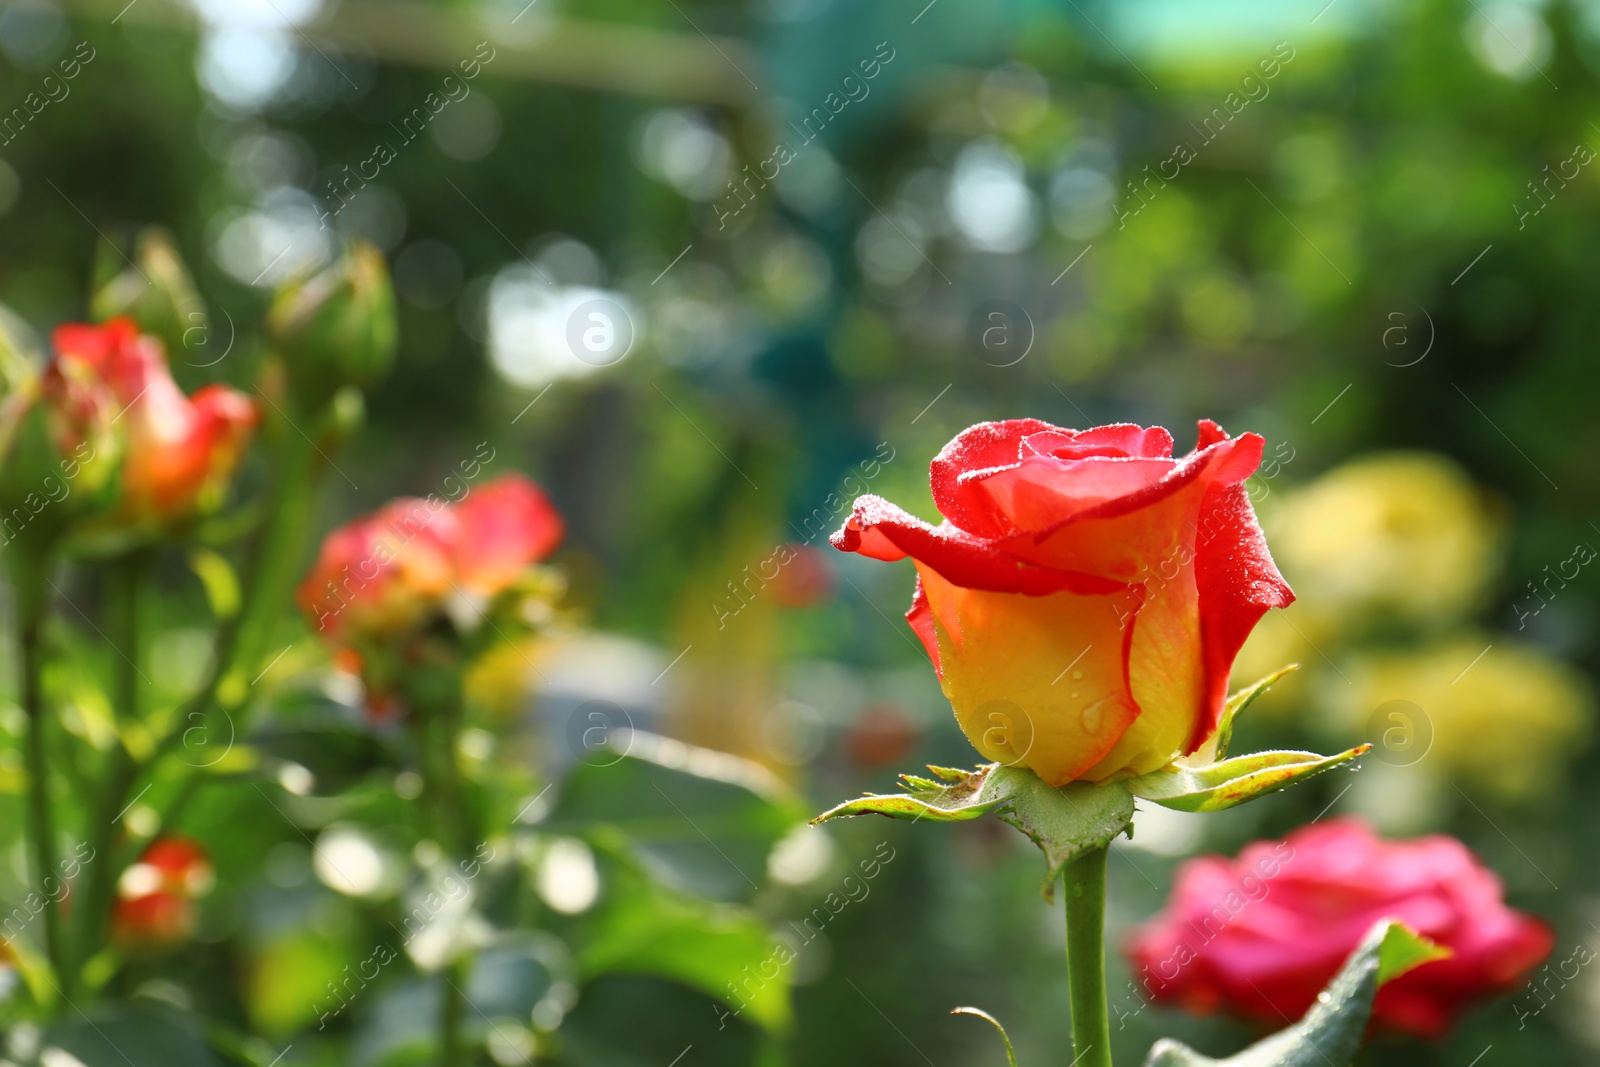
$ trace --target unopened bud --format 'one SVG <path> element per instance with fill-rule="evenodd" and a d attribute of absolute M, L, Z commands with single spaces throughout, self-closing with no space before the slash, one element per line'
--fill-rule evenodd
<path fill-rule="evenodd" d="M 91 300 L 90 311 L 93 319 L 100 323 L 120 316 L 132 319 L 143 333 L 161 338 L 170 359 L 180 359 L 191 338 L 206 339 L 208 324 L 205 306 L 169 233 L 159 227 L 146 227 L 137 234 L 131 260 L 111 244 L 102 245 L 96 272 L 102 280 Z"/>
<path fill-rule="evenodd" d="M 294 394 L 307 408 L 320 409 L 342 386 L 368 386 L 385 375 L 393 364 L 398 337 L 394 295 L 382 253 L 368 242 L 354 242 L 338 261 L 314 277 L 281 289 L 267 317 L 266 330 L 270 346 L 283 358 Z"/>

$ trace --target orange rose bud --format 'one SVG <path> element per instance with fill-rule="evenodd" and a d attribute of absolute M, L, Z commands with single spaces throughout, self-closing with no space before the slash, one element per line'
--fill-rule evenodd
<path fill-rule="evenodd" d="M 456 505 L 437 498 L 401 498 L 328 534 L 316 561 L 296 593 L 296 601 L 312 626 L 334 641 L 390 640 L 422 626 L 430 617 L 444 612 L 451 598 L 470 597 L 489 599 L 506 590 L 533 564 L 553 551 L 563 534 L 562 520 L 538 485 L 519 475 L 508 474 L 473 489 Z"/>
<path fill-rule="evenodd" d="M 974 425 L 949 443 L 931 465 L 932 494 L 946 521 L 932 527 L 876 496 L 858 497 L 851 516 L 831 540 L 836 547 L 886 561 L 912 557 L 919 577 L 908 619 L 930 656 L 964 733 L 987 759 L 1029 768 L 1052 786 L 1148 773 L 1200 748 L 1216 730 L 1233 658 L 1262 613 L 1294 598 L 1272 561 L 1242 483 L 1259 465 L 1263 443 L 1257 434 L 1231 438 L 1212 422 L 1202 422 L 1196 450 L 1175 459 L 1167 430 L 1118 424 L 1077 432 L 1028 419 Z"/>
<path fill-rule="evenodd" d="M 197 901 L 209 893 L 215 882 L 214 871 L 203 846 L 188 838 L 168 837 L 151 842 L 137 862 L 124 871 L 119 881 L 112 916 L 112 934 L 121 943 L 160 946 L 177 944 L 192 937 L 198 920 Z"/>
<path fill-rule="evenodd" d="M 397 498 L 371 514 L 356 519 L 326 535 L 313 566 L 295 593 L 296 602 L 314 629 L 337 641 L 368 637 L 378 639 L 417 628 L 449 595 L 454 577 L 453 546 L 459 535 L 459 523 L 447 504 L 437 498 Z"/>
<path fill-rule="evenodd" d="M 226 386 L 209 385 L 186 397 L 171 376 L 159 339 L 141 334 L 131 319 L 119 318 L 100 326 L 64 325 L 53 333 L 56 354 L 45 374 L 46 394 L 66 421 L 77 419 L 74 387 L 86 395 L 92 386 L 103 387 L 118 407 L 111 421 L 123 446 L 116 505 L 110 513 L 83 531 L 91 539 L 155 534 L 219 506 L 258 420 L 255 406 L 247 396 Z"/>
<path fill-rule="evenodd" d="M 284 360 L 296 398 L 308 410 L 319 410 L 340 388 L 350 385 L 366 387 L 383 377 L 392 366 L 398 344 L 398 327 L 394 294 L 382 252 L 368 242 L 354 242 L 338 261 L 310 279 L 281 289 L 268 314 L 265 331 L 271 348 Z"/>

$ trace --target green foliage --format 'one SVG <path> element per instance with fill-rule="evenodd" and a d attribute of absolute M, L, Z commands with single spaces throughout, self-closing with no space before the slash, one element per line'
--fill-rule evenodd
<path fill-rule="evenodd" d="M 694 898 L 650 877 L 644 864 L 619 843 L 603 850 L 606 899 L 578 934 L 577 963 L 585 979 L 614 973 L 652 975 L 679 981 L 727 1004 L 733 1014 L 780 1035 L 791 1027 L 790 986 L 794 953 L 788 945 L 775 940 L 764 924 L 749 912 L 731 905 Z"/>

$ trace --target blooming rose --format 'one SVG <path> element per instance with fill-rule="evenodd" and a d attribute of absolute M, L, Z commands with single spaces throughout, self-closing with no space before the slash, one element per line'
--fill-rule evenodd
<path fill-rule="evenodd" d="M 931 463 L 932 493 L 945 521 L 933 527 L 874 495 L 858 497 L 849 520 L 831 539 L 836 547 L 886 561 L 912 557 L 919 577 L 907 620 L 925 645 L 966 736 L 988 759 L 1026 766 L 1052 785 L 1145 773 L 1201 748 L 1215 732 L 1235 654 L 1263 612 L 1294 599 L 1270 557 L 1242 483 L 1259 465 L 1264 441 L 1253 433 L 1230 439 L 1216 424 L 1202 420 L 1196 450 L 1174 459 L 1168 430 L 1118 424 L 1078 432 L 1024 419 L 978 424 L 960 433 Z"/>
<path fill-rule="evenodd" d="M 1127 951 L 1153 999 L 1178 1002 L 1193 1011 L 1208 1012 L 1222 1007 L 1275 1024 L 1302 1016 L 1368 931 L 1381 919 L 1396 918 L 1453 952 L 1450 957 L 1428 963 L 1382 987 L 1372 1015 L 1376 1024 L 1430 1038 L 1441 1036 L 1470 999 L 1511 987 L 1550 953 L 1554 938 L 1544 922 L 1505 906 L 1500 881 L 1457 839 L 1438 834 L 1407 841 L 1382 841 L 1359 819 L 1335 819 L 1302 828 L 1281 842 L 1258 842 L 1246 847 L 1234 861 L 1208 855 L 1182 864 L 1167 908 L 1134 936 Z"/>
<path fill-rule="evenodd" d="M 214 871 L 204 848 L 197 842 L 183 837 L 167 837 L 151 842 L 137 862 L 125 870 L 119 880 L 112 918 L 113 935 L 121 942 L 165 945 L 176 943 L 192 936 L 197 920 L 196 901 L 207 894 L 214 884 Z"/>
<path fill-rule="evenodd" d="M 528 566 L 551 553 L 562 538 L 563 521 L 538 486 L 520 475 L 508 474 L 470 491 L 460 503 L 450 504 L 437 497 L 396 499 L 372 514 L 358 518 L 328 535 L 313 567 L 297 591 L 295 599 L 313 625 L 341 644 L 393 640 L 457 603 L 488 600 L 508 588 Z"/>
<path fill-rule="evenodd" d="M 171 377 L 160 340 L 140 333 L 131 319 L 119 318 L 98 326 L 75 324 L 61 326 L 52 334 L 56 354 L 43 374 L 43 394 L 63 409 L 60 422 L 67 425 L 82 421 L 88 381 L 104 389 L 116 406 L 113 418 L 123 443 L 119 493 L 112 513 L 96 526 L 104 530 L 152 532 L 217 505 L 230 482 L 258 418 L 250 398 L 224 385 L 207 385 L 188 398 Z"/>

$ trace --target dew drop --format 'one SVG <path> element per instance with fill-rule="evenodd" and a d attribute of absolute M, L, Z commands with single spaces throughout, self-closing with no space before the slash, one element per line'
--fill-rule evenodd
<path fill-rule="evenodd" d="M 1084 731 L 1091 734 L 1098 733 L 1103 722 L 1105 707 L 1114 701 L 1115 697 L 1106 697 L 1088 704 L 1080 713 L 1080 723 Z"/>
<path fill-rule="evenodd" d="M 1074 691 L 1070 693 L 1070 698 L 1075 699 L 1080 695 L 1078 691 Z"/>
<path fill-rule="evenodd" d="M 1081 680 L 1084 676 L 1084 672 L 1081 670 L 1074 670 L 1071 676 L 1074 681 Z"/>

